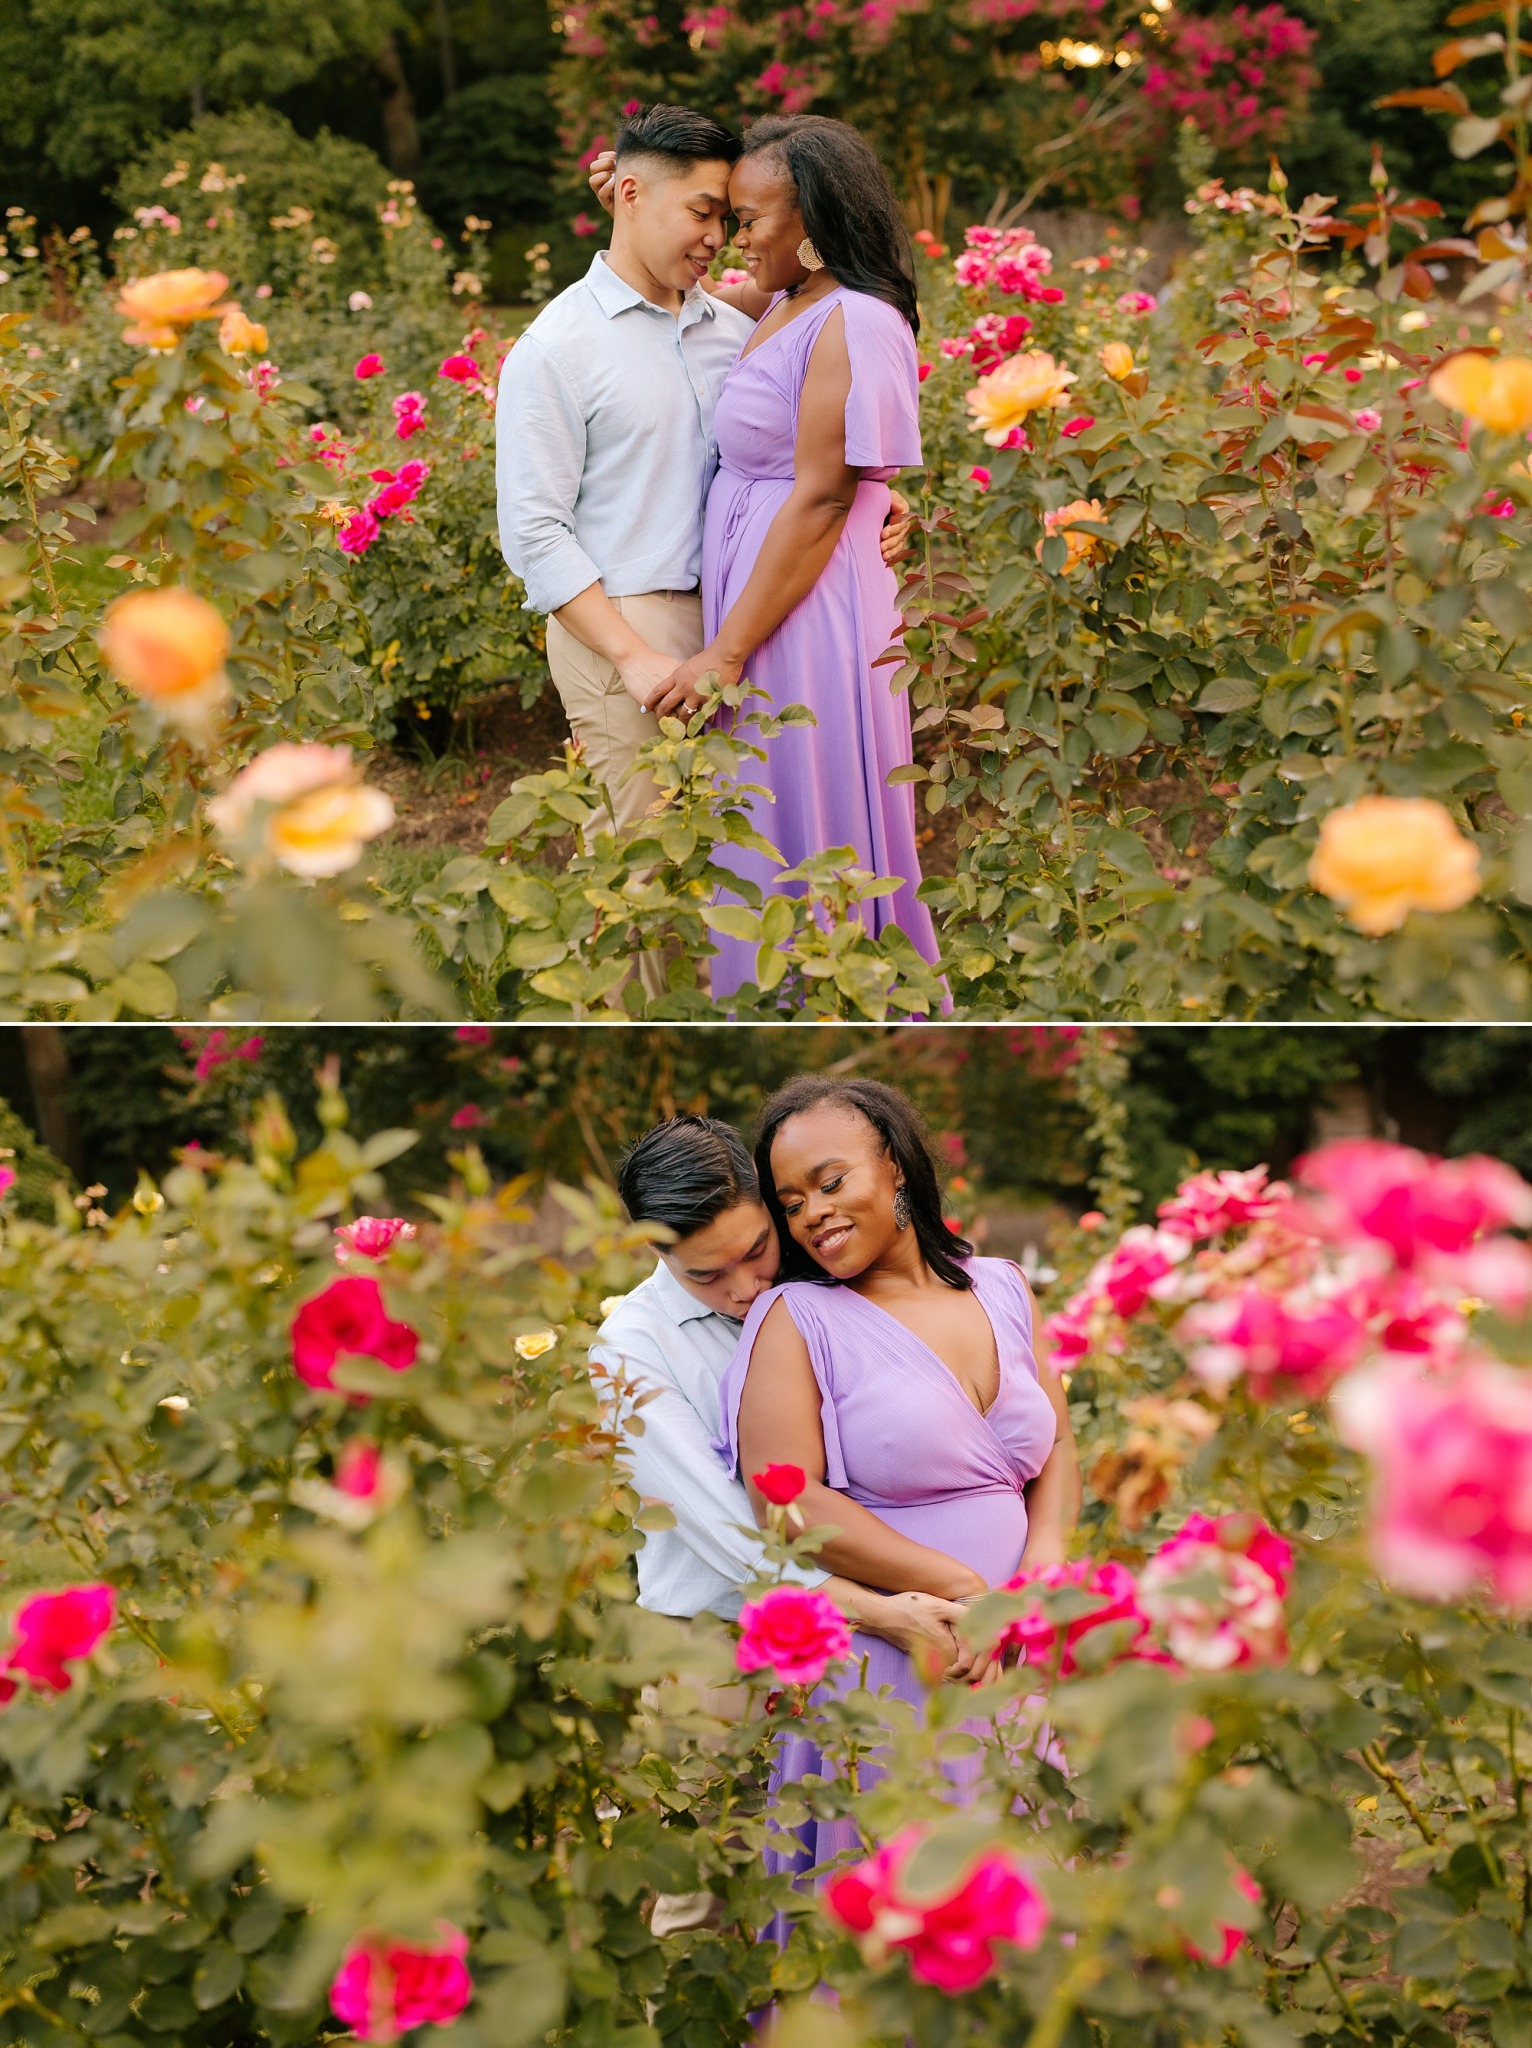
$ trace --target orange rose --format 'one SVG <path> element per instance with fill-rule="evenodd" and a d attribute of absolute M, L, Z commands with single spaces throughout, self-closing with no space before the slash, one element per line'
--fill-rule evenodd
<path fill-rule="evenodd" d="M 1428 387 L 1432 395 L 1450 409 L 1461 413 L 1480 426 L 1504 436 L 1518 436 L 1532 430 L 1532 360 L 1522 357 L 1491 358 L 1467 352 L 1448 359 L 1431 376 Z"/>
<path fill-rule="evenodd" d="M 1478 891 L 1480 862 L 1476 849 L 1461 835 L 1447 810 L 1435 800 L 1369 796 L 1329 813 L 1323 821 L 1318 846 L 1308 869 L 1311 885 L 1337 902 L 1358 929 L 1375 936 L 1398 928 L 1412 910 L 1446 911 L 1461 907 Z"/>
<path fill-rule="evenodd" d="M 226 354 L 237 355 L 250 353 L 265 354 L 268 344 L 267 330 L 264 325 L 250 320 L 238 305 L 229 306 L 223 317 L 219 332 L 219 344 Z"/>
<path fill-rule="evenodd" d="M 1126 343 L 1116 341 L 1106 344 L 1099 352 L 1099 358 L 1109 377 L 1120 383 L 1132 375 L 1136 367 L 1132 348 Z"/>
<path fill-rule="evenodd" d="M 214 606 L 181 586 L 130 591 L 111 605 L 98 637 L 106 661 L 121 682 L 172 721 L 190 729 L 203 728 L 228 692 L 224 666 L 230 639 L 227 623 Z"/>
<path fill-rule="evenodd" d="M 1065 541 L 1067 552 L 1063 573 L 1070 574 L 1080 561 L 1095 561 L 1105 553 L 1107 545 L 1101 536 L 1076 530 L 1075 521 L 1082 520 L 1104 523 L 1106 514 L 1103 502 L 1093 499 L 1089 501 L 1076 501 L 1044 515 L 1045 535 L 1061 534 Z M 1036 551 L 1038 559 L 1042 559 L 1044 542 L 1039 542 Z"/>
<path fill-rule="evenodd" d="M 244 768 L 226 791 L 208 803 L 208 816 L 219 831 L 257 861 L 274 860 L 294 873 L 310 878 L 331 877 L 356 864 L 366 843 L 386 831 L 394 821 L 394 805 L 385 793 L 365 784 L 348 747 L 283 742 L 266 749 Z"/>
<path fill-rule="evenodd" d="M 1046 351 L 1031 351 L 1007 359 L 966 394 L 974 428 L 982 431 L 985 442 L 998 447 L 1035 410 L 1057 408 L 1065 403 L 1069 387 L 1077 377 Z"/>
<path fill-rule="evenodd" d="M 193 268 L 159 273 L 133 280 L 122 288 L 116 309 L 134 324 L 123 331 L 125 340 L 158 349 L 174 348 L 183 326 L 226 309 L 219 304 L 230 282 L 223 273 Z"/>

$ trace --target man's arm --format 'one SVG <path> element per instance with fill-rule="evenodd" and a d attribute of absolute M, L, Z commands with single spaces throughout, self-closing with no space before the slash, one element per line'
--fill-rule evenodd
<path fill-rule="evenodd" d="M 622 1404 L 615 1417 L 623 1461 L 635 1490 L 645 1499 L 663 1502 L 675 1516 L 677 1532 L 695 1557 L 734 1585 L 742 1587 L 762 1573 L 764 1550 L 761 1540 L 741 1525 L 751 1513 L 738 1485 L 714 1452 L 708 1431 L 696 1409 L 660 1370 L 620 1342 L 592 1346 L 591 1361 L 624 1381 Z M 815 1585 L 825 1582 L 828 1572 L 804 1566 L 788 1573 L 796 1583 Z M 611 1390 L 602 1389 L 604 1403 Z"/>
<path fill-rule="evenodd" d="M 651 650 L 606 596 L 597 567 L 577 541 L 574 529 L 574 506 L 580 490 L 587 450 L 585 421 L 578 397 L 551 356 L 535 341 L 522 340 L 507 355 L 497 399 L 497 484 L 500 538 L 509 566 L 525 580 L 530 608 L 554 615 L 579 642 L 612 663 L 635 700 L 646 705 L 676 664 Z"/>

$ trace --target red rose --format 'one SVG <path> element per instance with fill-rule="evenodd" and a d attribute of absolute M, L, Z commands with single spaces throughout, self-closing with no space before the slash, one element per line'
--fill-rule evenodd
<path fill-rule="evenodd" d="M 393 1371 L 405 1371 L 414 1364 L 418 1349 L 418 1334 L 409 1324 L 389 1319 L 377 1281 L 363 1276 L 346 1276 L 335 1279 L 322 1293 L 301 1305 L 290 1329 L 294 1370 L 308 1386 L 334 1391 L 333 1371 L 341 1356 L 372 1357 Z"/>
<path fill-rule="evenodd" d="M 794 1464 L 771 1464 L 752 1476 L 752 1482 L 770 1503 L 784 1506 L 796 1500 L 803 1492 L 807 1484 L 806 1473 Z"/>

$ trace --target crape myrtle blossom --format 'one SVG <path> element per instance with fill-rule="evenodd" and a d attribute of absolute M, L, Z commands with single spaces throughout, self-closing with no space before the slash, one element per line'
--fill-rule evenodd
<path fill-rule="evenodd" d="M 1176 1535 L 1157 1552 L 1138 1576 L 1138 1602 L 1180 1666 L 1200 1673 L 1282 1663 L 1287 1655 L 1284 1602 L 1291 1578 L 1292 1547 L 1257 1517 L 1241 1513 L 1211 1518 L 1195 1512 Z"/>
<path fill-rule="evenodd" d="M 857 1936 L 865 1958 L 876 1968 L 893 1952 L 907 1955 L 912 1977 L 953 1995 L 974 1988 L 995 1968 L 997 1943 L 1028 1950 L 1038 1946 L 1049 1921 L 1048 1903 L 1022 1861 L 1003 1846 L 985 1849 L 945 1891 L 934 1894 L 910 1885 L 908 1867 L 928 1830 L 917 1824 L 901 1830 L 867 1859 L 832 1878 L 821 1896 L 831 1918 Z"/>

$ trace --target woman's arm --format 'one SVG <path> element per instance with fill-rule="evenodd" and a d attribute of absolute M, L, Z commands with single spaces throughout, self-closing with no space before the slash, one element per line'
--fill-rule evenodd
<path fill-rule="evenodd" d="M 771 522 L 744 590 L 725 616 L 712 643 L 675 670 L 666 691 L 650 702 L 657 715 L 695 709 L 700 701 L 697 684 L 711 670 L 726 684 L 737 682 L 753 652 L 813 588 L 833 554 L 853 504 L 861 471 L 845 464 L 845 411 L 851 388 L 851 371 L 842 311 L 838 306 L 829 314 L 812 349 L 800 397 L 792 489 Z"/>
<path fill-rule="evenodd" d="M 1038 1380 L 1057 1417 L 1055 1444 L 1041 1471 L 1024 1489 L 1028 1512 L 1028 1535 L 1021 1563 L 1027 1568 L 1065 1561 L 1069 1537 L 1079 1517 L 1083 1494 L 1078 1454 L 1062 1379 L 1049 1363 L 1038 1361 Z M 1032 1301 L 1034 1329 L 1036 1325 L 1036 1306 L 1027 1287 L 1028 1299 Z"/>
<path fill-rule="evenodd" d="M 953 1558 L 898 1534 L 867 1509 L 824 1484 L 826 1461 L 818 1388 L 805 1342 L 781 1300 L 771 1307 L 757 1335 L 741 1399 L 738 1430 L 741 1467 L 757 1518 L 764 1526 L 768 1505 L 747 1476 L 771 1463 L 796 1463 L 809 1478 L 795 1505 L 805 1528 L 830 1527 L 836 1532 L 819 1547 L 819 1562 L 828 1570 L 867 1587 L 934 1594 L 945 1600 L 962 1600 L 988 1590 L 982 1576 Z"/>

